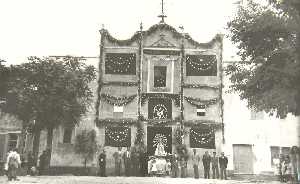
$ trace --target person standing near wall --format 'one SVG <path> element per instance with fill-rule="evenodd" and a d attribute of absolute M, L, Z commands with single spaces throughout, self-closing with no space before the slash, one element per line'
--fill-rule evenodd
<path fill-rule="evenodd" d="M 106 154 L 104 148 L 102 154 L 101 152 L 98 158 L 99 164 L 99 170 L 100 168 L 99 175 L 102 177 L 106 177 Z"/>
<path fill-rule="evenodd" d="M 198 154 L 197 156 L 196 149 L 193 149 L 193 153 L 194 153 L 192 156 L 192 161 L 194 172 L 194 176 L 197 180 L 199 177 L 199 170 L 198 165 L 199 167 L 200 158 Z"/>
<path fill-rule="evenodd" d="M 186 171 L 187 173 L 187 162 L 184 157 L 182 157 L 181 156 L 180 161 L 179 165 L 180 163 L 180 168 L 181 178 L 185 178 L 187 174 Z"/>
<path fill-rule="evenodd" d="M 210 177 L 210 169 L 211 157 L 208 152 L 209 151 L 205 151 L 205 155 L 204 153 L 202 160 L 204 169 L 204 177 L 205 179 L 209 179 Z"/>
<path fill-rule="evenodd" d="M 222 152 L 220 157 L 219 160 L 220 169 L 221 175 L 221 179 L 225 178 L 223 179 L 227 180 L 227 176 L 226 171 L 228 162 L 228 158 L 224 155 L 224 152 Z"/>
<path fill-rule="evenodd" d="M 17 169 L 20 167 L 21 163 L 20 155 L 18 153 L 16 148 L 15 148 L 10 152 L 9 153 L 7 158 L 8 172 L 8 179 L 10 182 L 13 178 L 15 181 L 18 180 L 17 177 Z"/>
<path fill-rule="evenodd" d="M 46 161 L 47 157 L 46 159 L 47 155 L 46 151 L 45 149 L 41 155 L 40 154 L 39 161 L 39 175 L 44 175 L 45 173 Z"/>
<path fill-rule="evenodd" d="M 131 172 L 131 158 L 130 147 L 127 147 L 127 149 L 123 154 L 123 158 L 125 170 L 125 176 L 130 176 Z"/>
<path fill-rule="evenodd" d="M 211 161 L 212 161 L 212 165 L 213 179 L 219 178 L 219 166 L 218 161 L 219 163 L 218 158 L 216 155 L 216 152 L 213 152 L 213 155 Z"/>
<path fill-rule="evenodd" d="M 119 147 L 118 146 L 118 151 L 116 151 L 113 155 L 113 156 L 115 160 L 115 175 L 117 176 L 121 176 L 121 170 L 122 158 L 122 154 L 121 149 L 123 148 Z"/>
<path fill-rule="evenodd" d="M 171 166 L 172 176 L 174 178 L 178 177 L 179 170 L 178 157 L 176 153 L 174 153 L 171 158 L 172 158 L 171 162 Z"/>

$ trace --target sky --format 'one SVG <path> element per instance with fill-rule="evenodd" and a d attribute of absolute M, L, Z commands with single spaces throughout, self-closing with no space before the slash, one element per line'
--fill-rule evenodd
<path fill-rule="evenodd" d="M 142 22 L 145 30 L 159 22 L 158 16 L 161 11 L 161 0 L 25 0 L 0 0 L 0 59 L 7 61 L 6 65 L 24 63 L 28 56 L 70 55 L 95 57 L 99 56 L 99 45 L 100 37 L 99 30 L 104 26 L 115 38 L 122 39 L 130 38 L 139 28 L 139 24 Z M 226 23 L 232 18 L 236 11 L 236 0 L 164 0 L 165 12 L 167 16 L 165 22 L 177 29 L 182 25 L 185 32 L 190 34 L 194 39 L 200 42 L 208 42 L 218 33 L 226 34 Z M 224 39 L 224 60 L 231 60 L 237 50 L 230 43 L 229 39 Z"/>

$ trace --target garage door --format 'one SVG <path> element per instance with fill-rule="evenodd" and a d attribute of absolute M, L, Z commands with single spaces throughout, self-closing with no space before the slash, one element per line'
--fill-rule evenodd
<path fill-rule="evenodd" d="M 233 144 L 233 153 L 234 171 L 235 173 L 244 174 L 253 174 L 253 158 L 252 145 L 235 144 L 234 146 Z"/>

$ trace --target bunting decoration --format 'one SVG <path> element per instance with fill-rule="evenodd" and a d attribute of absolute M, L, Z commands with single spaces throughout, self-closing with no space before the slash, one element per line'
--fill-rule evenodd
<path fill-rule="evenodd" d="M 106 53 L 105 58 L 105 73 L 108 74 L 131 75 L 135 75 L 136 73 L 136 55 L 133 53 Z"/>
<path fill-rule="evenodd" d="M 190 144 L 191 148 L 202 148 L 211 149 L 215 149 L 215 134 L 214 129 L 209 129 L 195 128 L 191 128 L 190 131 Z"/>
<path fill-rule="evenodd" d="M 98 125 L 104 125 L 117 126 L 121 126 L 128 127 L 137 123 L 138 121 L 134 119 L 116 119 L 107 118 L 103 119 L 98 119 L 97 124 Z"/>
<path fill-rule="evenodd" d="M 213 55 L 187 55 L 186 58 L 186 75 L 189 76 L 217 76 L 217 61 L 215 56 Z"/>
<path fill-rule="evenodd" d="M 130 147 L 131 145 L 131 129 L 127 127 L 106 127 L 105 130 L 105 146 L 122 147 Z"/>
<path fill-rule="evenodd" d="M 204 107 L 202 106 L 208 107 L 209 105 L 213 105 L 217 103 L 219 100 L 219 98 L 215 98 L 208 100 L 201 100 L 200 98 L 186 97 L 186 96 L 184 97 L 187 102 L 194 106 L 199 107 Z"/>
<path fill-rule="evenodd" d="M 201 89 L 205 88 L 212 89 L 219 89 L 219 86 L 208 85 L 200 84 L 183 84 L 183 88 L 197 88 Z"/>
<path fill-rule="evenodd" d="M 147 99 L 156 98 L 164 98 L 171 99 L 173 100 L 176 107 L 180 107 L 180 95 L 178 94 L 172 94 L 156 93 L 142 93 L 141 98 L 141 104 L 144 105 L 146 103 Z"/>
<path fill-rule="evenodd" d="M 124 106 L 130 103 L 134 100 L 137 95 L 133 95 L 126 97 L 117 97 L 106 94 L 101 94 L 101 99 L 105 100 L 105 101 L 111 105 L 116 106 Z"/>
<path fill-rule="evenodd" d="M 107 86 L 138 86 L 138 83 L 136 82 L 124 82 L 113 81 L 109 82 L 102 82 L 102 85 Z"/>

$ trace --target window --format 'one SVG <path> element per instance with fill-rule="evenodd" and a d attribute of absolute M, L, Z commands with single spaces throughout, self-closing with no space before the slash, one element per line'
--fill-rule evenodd
<path fill-rule="evenodd" d="M 217 63 L 216 56 L 212 55 L 187 55 L 186 58 L 186 75 L 189 76 L 217 76 Z"/>
<path fill-rule="evenodd" d="M 17 147 L 18 139 L 18 134 L 14 133 L 9 133 L 8 136 L 9 136 L 8 143 L 8 149 L 10 150 Z"/>
<path fill-rule="evenodd" d="M 136 73 L 136 56 L 135 54 L 125 53 L 106 53 L 105 58 L 105 73 L 108 74 L 130 75 L 135 75 Z"/>
<path fill-rule="evenodd" d="M 63 143 L 71 143 L 72 134 L 73 128 L 67 127 L 64 128 Z"/>
<path fill-rule="evenodd" d="M 197 107 L 197 116 L 205 116 L 206 112 L 205 106 L 204 105 L 200 105 L 198 106 Z"/>
<path fill-rule="evenodd" d="M 167 67 L 165 66 L 154 66 L 154 87 L 166 87 L 166 81 Z"/>
<path fill-rule="evenodd" d="M 262 111 L 258 111 L 254 109 L 251 109 L 251 118 L 250 116 L 251 120 L 263 120 L 264 118 L 264 112 Z"/>

